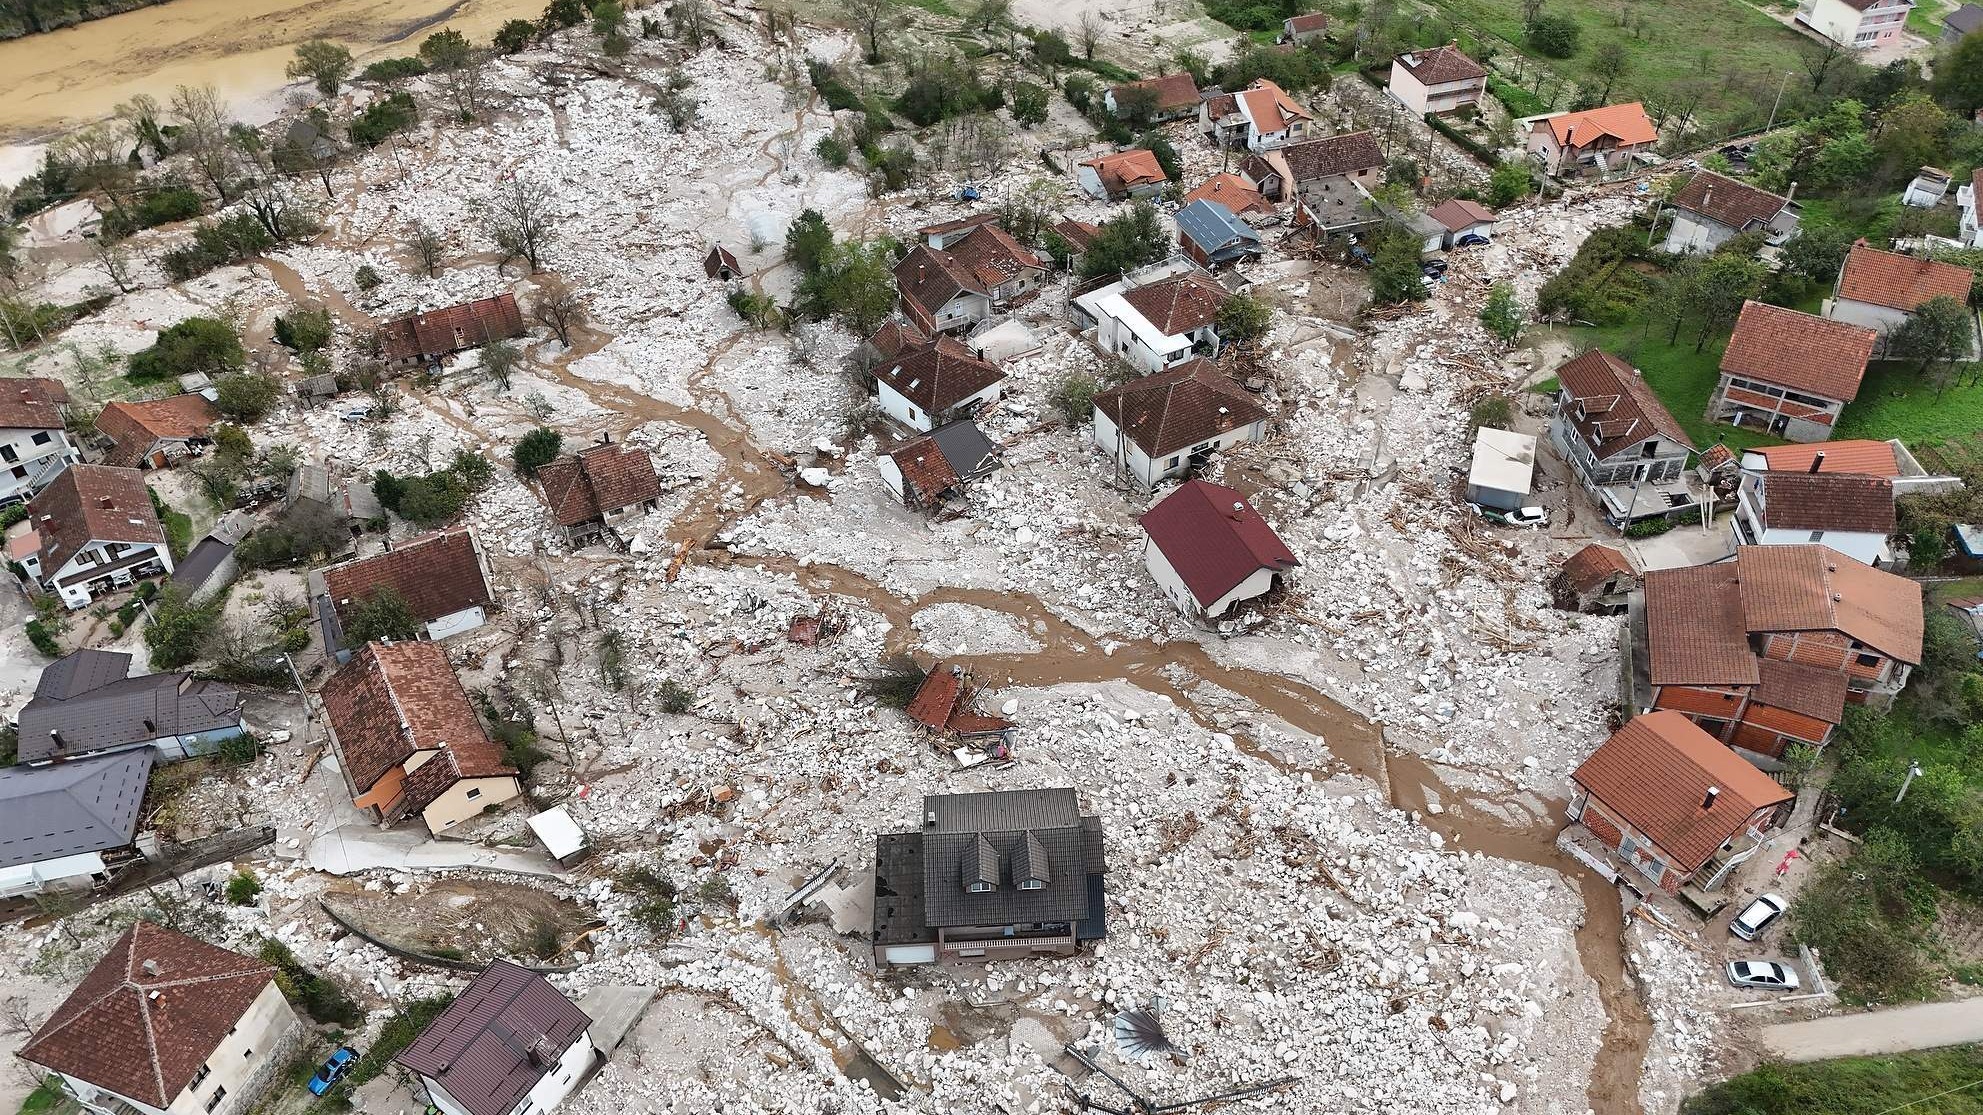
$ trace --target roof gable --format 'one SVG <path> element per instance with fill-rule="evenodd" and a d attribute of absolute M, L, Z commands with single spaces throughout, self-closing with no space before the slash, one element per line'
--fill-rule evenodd
<path fill-rule="evenodd" d="M 1896 514 L 1893 485 L 1890 477 L 1840 472 L 1783 472 L 1767 472 L 1757 478 L 1763 502 L 1763 518 L 1766 529 L 1784 529 L 1800 531 L 1834 531 L 1889 534 L 1896 528 Z"/>
<path fill-rule="evenodd" d="M 142 475 L 136 469 L 77 463 L 66 468 L 46 488 L 28 502 L 29 515 L 42 540 L 40 564 L 43 576 L 52 576 L 80 551 L 95 542 L 119 542 L 135 544 L 163 544 L 166 540 Z"/>
<path fill-rule="evenodd" d="M 431 359 L 480 345 L 490 340 L 518 337 L 526 331 L 522 316 L 512 294 L 506 293 L 394 320 L 380 327 L 379 334 L 387 358 L 392 360 Z"/>
<path fill-rule="evenodd" d="M 508 1115 L 541 1078 L 557 1067 L 560 1056 L 586 1033 L 590 1019 L 542 976 L 511 962 L 498 960 L 482 971 L 394 1061 L 439 1084 L 472 1115 Z"/>
<path fill-rule="evenodd" d="M 1548 128 L 1558 143 L 1579 148 L 1588 147 L 1609 136 L 1621 147 L 1655 143 L 1659 136 L 1639 101 L 1581 111 L 1562 113 L 1536 121 L 1534 126 Z"/>
<path fill-rule="evenodd" d="M 1560 386 L 1572 399 L 1567 417 L 1593 453 L 1602 460 L 1656 435 L 1691 449 L 1693 445 L 1683 426 L 1670 414 L 1634 367 L 1599 349 L 1590 349 L 1556 369 Z"/>
<path fill-rule="evenodd" d="M 1160 458 L 1268 417 L 1268 412 L 1249 395 L 1229 381 L 1208 361 L 1197 357 L 1176 368 L 1148 376 L 1135 378 L 1096 394 L 1092 403 L 1149 457 Z"/>
<path fill-rule="evenodd" d="M 399 594 L 422 622 L 430 622 L 472 607 L 493 604 L 493 595 L 485 579 L 477 541 L 471 528 L 462 527 L 416 538 L 384 553 L 331 566 L 322 572 L 326 591 L 338 619 L 347 623 L 357 608 L 380 588 L 390 588 Z"/>
<path fill-rule="evenodd" d="M 1969 269 L 1945 262 L 1915 258 L 1870 247 L 1862 240 L 1852 247 L 1840 272 L 1837 289 L 1837 297 L 1912 313 L 1933 297 L 1944 296 L 1966 303 L 1975 277 Z"/>
<path fill-rule="evenodd" d="M 1427 86 L 1486 78 L 1486 71 L 1457 47 L 1448 45 L 1404 53 L 1396 56 L 1395 61 L 1422 84 Z"/>
<path fill-rule="evenodd" d="M 1710 171 L 1701 171 L 1694 174 L 1672 199 L 1675 207 L 1693 212 L 1738 231 L 1767 224 L 1791 204 L 1786 198 Z"/>
<path fill-rule="evenodd" d="M 1003 379 L 1005 374 L 996 366 L 979 358 L 955 338 L 945 335 L 924 346 L 904 354 L 895 363 L 877 365 L 874 371 L 876 378 L 909 402 L 931 415 L 940 415 Z"/>
<path fill-rule="evenodd" d="M 1855 398 L 1878 337 L 1872 329 L 1750 300 L 1744 304 L 1720 364 L 1720 371 L 1847 403 Z"/>
<path fill-rule="evenodd" d="M 430 642 L 369 643 L 327 680 L 320 696 L 351 781 L 361 795 L 419 751 L 446 752 L 455 778 L 512 775 L 516 773 L 486 734 L 442 648 Z M 407 803 L 399 814 L 426 806 L 428 800 Z M 432 792 L 443 790 L 455 779 L 449 779 Z"/>
<path fill-rule="evenodd" d="M 1301 563 L 1253 507 L 1233 489 L 1196 479 L 1186 482 L 1138 519 L 1151 543 L 1157 547 L 1202 607 L 1215 603 L 1261 568 L 1282 572 Z"/>
<path fill-rule="evenodd" d="M 1214 324 L 1219 310 L 1232 295 L 1203 272 L 1191 270 L 1125 292 L 1120 296 L 1127 305 L 1143 317 L 1156 332 L 1164 336 L 1180 336 Z"/>
<path fill-rule="evenodd" d="M 1620 729 L 1573 773 L 1572 779 L 1653 840 L 1681 872 L 1692 872 L 1707 862 L 1724 841 L 1741 832 L 1754 811 L 1791 800 L 1792 794 L 1676 711 L 1661 710 L 1636 717 Z"/>
<path fill-rule="evenodd" d="M 594 520 L 614 512 L 661 498 L 661 482 L 648 453 L 620 443 L 594 445 L 573 455 L 562 456 L 538 468 L 538 481 L 556 523 L 567 528 Z"/>
<path fill-rule="evenodd" d="M 1278 150 L 1278 154 L 1295 183 L 1306 183 L 1318 179 L 1376 169 L 1384 165 L 1382 150 L 1373 132 L 1366 130 L 1288 144 Z"/>

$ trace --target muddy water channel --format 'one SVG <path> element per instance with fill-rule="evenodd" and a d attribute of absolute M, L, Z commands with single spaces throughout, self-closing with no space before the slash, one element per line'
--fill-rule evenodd
<path fill-rule="evenodd" d="M 485 41 L 504 20 L 541 15 L 544 0 L 174 0 L 47 33 L 0 42 L 0 143 L 25 143 L 110 114 L 117 104 L 140 92 L 165 100 L 175 85 L 213 84 L 245 116 L 247 104 L 267 98 L 288 83 L 284 70 L 296 43 L 319 36 L 345 44 L 360 60 L 395 51 L 409 52 L 419 37 L 445 26 Z"/>

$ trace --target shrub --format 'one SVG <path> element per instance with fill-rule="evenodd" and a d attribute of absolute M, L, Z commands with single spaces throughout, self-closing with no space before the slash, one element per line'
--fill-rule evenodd
<path fill-rule="evenodd" d="M 925 672 L 906 654 L 897 654 L 884 661 L 881 674 L 866 679 L 862 687 L 865 693 L 883 706 L 896 709 L 905 709 L 914 698 L 925 678 Z"/>
<path fill-rule="evenodd" d="M 562 437 L 556 430 L 540 427 L 523 436 L 513 448 L 512 455 L 515 471 L 520 475 L 527 478 L 535 475 L 538 469 L 557 457 L 562 452 Z"/>
<path fill-rule="evenodd" d="M 758 294 L 748 289 L 739 289 L 728 295 L 728 303 L 743 321 L 755 328 L 767 328 L 777 323 L 778 312 L 775 300 L 769 295 Z"/>
<path fill-rule="evenodd" d="M 387 97 L 372 103 L 352 121 L 347 130 L 353 143 L 369 148 L 375 147 L 394 134 L 412 127 L 419 119 L 417 107 L 411 95 L 403 91 L 396 91 Z"/>
<path fill-rule="evenodd" d="M 375 269 L 369 264 L 359 266 L 354 274 L 354 283 L 361 292 L 368 292 L 380 286 L 383 280 Z"/>
<path fill-rule="evenodd" d="M 178 184 L 169 184 L 156 189 L 131 208 L 131 223 L 137 228 L 147 228 L 197 217 L 203 212 L 202 196 L 190 187 Z"/>
<path fill-rule="evenodd" d="M 390 82 L 423 75 L 429 71 L 426 63 L 418 57 L 409 57 L 383 59 L 367 65 L 360 75 L 360 79 L 378 82 Z"/>
<path fill-rule="evenodd" d="M 693 704 L 695 696 L 694 690 L 672 679 L 664 679 L 658 688 L 657 696 L 662 711 L 667 714 L 678 715 L 686 713 Z"/>
<path fill-rule="evenodd" d="M 195 317 L 178 323 L 162 331 L 153 345 L 128 357 L 126 377 L 137 383 L 165 382 L 190 373 L 204 373 L 217 376 L 238 370 L 246 364 L 246 353 L 233 327 L 213 318 Z"/>
<path fill-rule="evenodd" d="M 1012 94 L 1011 114 L 1016 123 L 1029 127 L 1044 123 L 1048 117 L 1049 93 L 1045 87 L 1035 84 L 1022 82 L 1015 87 Z"/>
<path fill-rule="evenodd" d="M 1496 429 L 1509 429 L 1514 419 L 1514 406 L 1511 399 L 1502 395 L 1491 395 L 1475 403 L 1469 412 L 1469 432 L 1485 427 Z"/>
<path fill-rule="evenodd" d="M 313 500 L 299 500 L 269 523 L 257 528 L 237 545 L 234 557 L 245 570 L 262 570 L 290 567 L 334 554 L 342 550 L 350 540 L 349 529 L 343 517 L 331 507 Z"/>
<path fill-rule="evenodd" d="M 321 1024 L 356 1028 L 364 1023 L 366 1015 L 337 984 L 305 967 L 287 947 L 275 939 L 264 939 L 258 950 L 258 958 L 277 969 L 276 979 L 279 987 L 291 1002 L 301 1007 L 312 1019 Z M 361 1066 L 373 1060 L 368 1058 L 360 1062 Z"/>
<path fill-rule="evenodd" d="M 1550 58 L 1565 59 L 1576 54 L 1580 43 L 1581 29 L 1575 21 L 1567 17 L 1553 14 L 1544 14 L 1536 18 L 1530 25 L 1525 36 L 1530 45 L 1538 52 Z"/>
<path fill-rule="evenodd" d="M 661 871 L 645 865 L 637 865 L 622 872 L 615 881 L 620 888 L 637 896 L 636 903 L 630 912 L 633 919 L 656 936 L 663 937 L 670 935 L 678 928 L 678 916 L 676 902 L 679 892 L 674 882 Z"/>
<path fill-rule="evenodd" d="M 495 49 L 502 54 L 515 54 L 526 48 L 535 38 L 538 32 L 537 25 L 527 20 L 513 19 L 504 23 L 496 32 L 492 42 Z"/>
<path fill-rule="evenodd" d="M 222 596 L 198 605 L 190 603 L 181 591 L 175 589 L 164 592 L 155 604 L 152 623 L 145 629 L 144 636 L 154 667 L 173 670 L 198 658 L 219 617 Z"/>
<path fill-rule="evenodd" d="M 832 111 L 860 110 L 865 107 L 860 98 L 845 82 L 837 68 L 828 62 L 808 61 L 807 66 L 809 79 L 813 87 Z"/>
<path fill-rule="evenodd" d="M 974 69 L 952 58 L 924 59 L 911 74 L 907 85 L 894 106 L 905 117 L 918 125 L 929 126 L 948 118 L 996 108 L 1002 101 L 1002 95 L 996 87 L 982 85 Z"/>
<path fill-rule="evenodd" d="M 1084 114 L 1088 113 L 1095 97 L 1097 86 L 1091 78 L 1080 74 L 1067 76 L 1063 84 L 1063 95 L 1071 105 Z"/>
<path fill-rule="evenodd" d="M 815 147 L 815 153 L 828 166 L 839 168 L 847 166 L 850 155 L 848 145 L 836 132 L 822 137 Z"/>
<path fill-rule="evenodd" d="M 223 414 L 238 420 L 252 422 L 266 415 L 281 397 L 282 389 L 280 382 L 266 374 L 241 372 L 221 377 L 215 382 L 216 394 L 215 406 Z"/>
<path fill-rule="evenodd" d="M 381 640 L 407 641 L 417 637 L 422 625 L 404 597 L 394 588 L 382 585 L 360 600 L 343 624 L 344 643 L 354 646 Z"/>
<path fill-rule="evenodd" d="M 1053 403 L 1068 427 L 1075 428 L 1091 420 L 1093 411 L 1093 401 L 1101 386 L 1094 376 L 1085 370 L 1076 369 L 1068 374 L 1056 385 L 1053 396 Z"/>
<path fill-rule="evenodd" d="M 1494 170 L 1488 188 L 1487 199 L 1488 205 L 1499 208 L 1509 205 L 1527 196 L 1533 188 L 1531 174 L 1527 166 L 1517 162 L 1503 163 Z"/>
<path fill-rule="evenodd" d="M 1519 338 L 1525 323 L 1512 285 L 1506 282 L 1496 282 L 1490 286 L 1489 296 L 1479 314 L 1479 320 L 1485 328 L 1505 344 L 1511 344 Z"/>
<path fill-rule="evenodd" d="M 226 898 L 229 904 L 237 906 L 248 906 L 254 903 L 264 887 L 250 870 L 242 869 L 228 879 L 225 889 Z"/>
<path fill-rule="evenodd" d="M 455 994 L 449 993 L 413 1001 L 398 1009 L 381 1027 L 378 1036 L 339 1087 L 346 1096 L 391 1067 L 395 1057 L 409 1046 L 455 1001 Z"/>
<path fill-rule="evenodd" d="M 1636 539 L 1648 538 L 1664 534 L 1673 528 L 1675 524 L 1673 520 L 1663 517 L 1656 517 L 1637 520 L 1628 524 L 1623 532 L 1626 537 Z"/>
<path fill-rule="evenodd" d="M 252 734 L 241 732 L 220 741 L 217 752 L 218 757 L 226 764 L 236 766 L 245 766 L 257 760 L 263 751 L 260 740 Z"/>
<path fill-rule="evenodd" d="M 314 352 L 327 346 L 333 338 L 333 325 L 330 313 L 323 307 L 301 308 L 290 314 L 277 316 L 274 325 L 274 339 L 280 344 L 300 353 Z"/>
<path fill-rule="evenodd" d="M 25 633 L 31 644 L 39 653 L 51 658 L 61 657 L 62 651 L 53 634 L 41 619 L 29 619 L 25 625 Z"/>
<path fill-rule="evenodd" d="M 187 281 L 221 266 L 251 258 L 274 245 L 274 238 L 251 212 L 242 211 L 196 227 L 191 243 L 164 253 L 160 258 L 161 266 L 174 281 Z"/>

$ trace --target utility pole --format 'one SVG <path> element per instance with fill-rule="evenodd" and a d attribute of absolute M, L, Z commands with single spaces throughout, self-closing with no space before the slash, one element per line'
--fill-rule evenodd
<path fill-rule="evenodd" d="M 1773 130 L 1774 123 L 1788 79 L 1792 75 L 1792 71 L 1785 71 L 1780 81 L 1779 86 L 1765 130 L 1765 135 Z"/>
<path fill-rule="evenodd" d="M 1912 781 L 1923 773 L 1918 761 L 1911 761 L 1902 785 L 1893 801 L 1897 805 L 1903 800 L 1907 793 Z"/>

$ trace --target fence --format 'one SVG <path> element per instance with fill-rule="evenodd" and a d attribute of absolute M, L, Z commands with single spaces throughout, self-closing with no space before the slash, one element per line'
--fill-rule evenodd
<path fill-rule="evenodd" d="M 169 846 L 156 858 L 147 860 L 115 879 L 103 892 L 105 896 L 125 894 L 218 863 L 231 860 L 276 841 L 276 830 L 269 825 L 255 828 L 238 830 L 182 844 Z"/>

